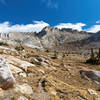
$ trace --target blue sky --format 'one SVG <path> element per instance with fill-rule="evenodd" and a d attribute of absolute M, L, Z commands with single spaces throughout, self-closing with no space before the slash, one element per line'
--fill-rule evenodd
<path fill-rule="evenodd" d="M 8 28 L 13 26 L 13 24 L 15 28 L 16 24 L 20 25 L 19 26 L 23 24 L 23 25 L 36 24 L 37 24 L 32 22 L 34 21 L 40 21 L 40 23 L 38 22 L 40 25 L 43 20 L 42 25 L 45 24 L 44 27 L 47 23 L 47 25 L 54 26 L 59 26 L 59 27 L 63 25 L 63 27 L 67 27 L 68 28 L 69 26 L 73 28 L 74 27 L 77 27 L 74 25 L 80 25 L 80 31 L 82 27 L 83 31 L 85 29 L 89 31 L 92 30 L 99 31 L 100 29 L 100 12 L 99 14 L 100 6 L 100 0 L 0 0 L 0 26 L 1 24 L 2 28 L 6 22 L 5 28 L 7 26 Z M 77 23 L 81 23 L 81 25 L 79 24 Z M 78 28 L 74 28 L 76 29 Z M 67 24 L 68 23 L 70 24 Z M 3 26 L 2 25 L 3 23 Z"/>

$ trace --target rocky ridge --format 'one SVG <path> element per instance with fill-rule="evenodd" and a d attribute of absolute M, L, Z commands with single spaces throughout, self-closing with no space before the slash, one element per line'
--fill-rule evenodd
<path fill-rule="evenodd" d="M 0 36 L 0 41 L 7 42 L 9 44 L 15 45 L 16 44 L 22 44 L 22 45 L 34 48 L 44 49 L 43 48 L 53 49 L 62 48 L 60 49 L 72 48 L 73 46 L 75 47 L 79 47 L 77 46 L 79 45 L 74 46 L 73 42 L 74 44 L 74 42 L 78 42 L 80 43 L 79 41 L 86 39 L 87 39 L 93 35 L 92 33 L 82 32 L 84 31 L 80 32 L 79 32 L 75 30 L 63 28 L 64 29 L 59 29 L 55 27 L 45 27 L 43 30 L 38 33 L 34 32 L 11 32 L 7 34 L 1 33 Z M 72 44 L 72 47 L 71 46 Z"/>

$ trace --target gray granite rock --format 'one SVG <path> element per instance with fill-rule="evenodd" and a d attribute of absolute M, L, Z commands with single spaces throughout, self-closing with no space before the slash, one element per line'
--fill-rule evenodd
<path fill-rule="evenodd" d="M 4 89 L 5 89 L 13 87 L 13 86 L 15 82 L 15 80 L 12 74 L 6 61 L 4 58 L 0 58 L 0 87 Z"/>
<path fill-rule="evenodd" d="M 87 79 L 89 79 L 100 82 L 100 71 L 90 70 L 80 70 L 80 74 L 83 75 L 81 76 Z"/>

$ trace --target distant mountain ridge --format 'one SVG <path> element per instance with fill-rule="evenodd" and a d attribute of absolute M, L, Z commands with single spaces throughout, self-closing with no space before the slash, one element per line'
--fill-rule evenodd
<path fill-rule="evenodd" d="M 81 45 L 84 46 L 89 45 L 89 44 L 98 42 L 99 44 L 100 40 L 100 32 L 93 34 L 94 33 L 89 33 L 84 31 L 80 31 L 79 33 L 79 31 L 66 28 L 59 29 L 55 27 L 48 27 L 50 26 L 44 28 L 44 29 L 37 33 L 35 32 L 11 32 L 6 34 L 2 33 L 0 35 L 0 41 L 4 42 L 8 42 L 6 43 L 14 45 L 16 44 L 16 45 L 20 43 L 23 45 L 34 48 L 39 48 L 41 49 L 46 48 L 53 49 L 51 48 L 55 49 L 59 48 L 64 49 L 71 48 L 73 49 L 79 46 L 81 47 Z"/>

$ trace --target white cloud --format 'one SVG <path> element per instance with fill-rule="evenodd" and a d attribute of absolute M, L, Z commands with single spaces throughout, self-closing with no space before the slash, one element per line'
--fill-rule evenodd
<path fill-rule="evenodd" d="M 47 7 L 52 8 L 56 8 L 57 10 L 58 6 L 58 2 L 53 2 L 53 0 L 40 0 L 44 3 L 45 3 Z"/>
<path fill-rule="evenodd" d="M 96 24 L 100 23 L 100 20 L 99 20 L 95 22 L 98 23 Z"/>
<path fill-rule="evenodd" d="M 100 31 L 100 25 L 93 25 L 93 26 L 85 30 L 85 31 L 95 33 L 99 31 Z"/>
<path fill-rule="evenodd" d="M 60 29 L 65 28 L 72 28 L 74 30 L 82 31 L 82 27 L 86 26 L 86 24 L 80 23 L 73 24 L 71 23 L 61 23 L 58 25 L 54 27 L 56 27 Z"/>
<path fill-rule="evenodd" d="M 24 25 L 25 24 L 19 24 L 11 25 L 10 22 L 6 21 L 7 22 L 0 23 L 0 33 L 16 32 L 36 32 L 34 31 L 38 32 L 41 31 L 44 27 L 49 26 L 51 26 L 49 24 L 43 21 L 33 21 L 33 23 L 32 24 L 28 24 Z M 99 31 L 100 31 L 100 25 L 94 25 L 89 28 L 83 30 L 82 28 L 87 25 L 83 23 L 75 23 L 77 24 L 69 23 L 61 23 L 53 27 L 56 27 L 60 29 L 65 28 L 72 28 L 73 30 L 84 31 L 95 33 Z"/>
<path fill-rule="evenodd" d="M 13 32 L 35 32 L 35 31 L 37 32 L 41 31 L 44 27 L 49 26 L 49 24 L 42 21 L 34 21 L 33 24 L 29 24 L 25 25 L 23 24 L 19 25 L 21 24 L 12 25 L 11 26 L 9 22 L 0 23 L 0 33 L 4 33 Z"/>

